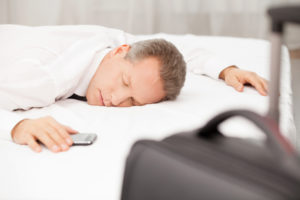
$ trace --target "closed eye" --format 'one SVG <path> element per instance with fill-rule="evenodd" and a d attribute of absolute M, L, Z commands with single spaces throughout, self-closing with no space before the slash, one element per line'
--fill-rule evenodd
<path fill-rule="evenodd" d="M 122 79 L 123 84 L 127 87 L 129 86 L 128 80 L 126 76 L 124 75 L 126 74 L 123 74 Z"/>
<path fill-rule="evenodd" d="M 130 84 L 130 82 L 128 78 L 125 74 L 123 74 L 122 79 L 123 84 L 127 87 L 131 87 Z M 130 99 L 131 105 L 136 106 L 138 106 L 143 105 L 137 101 L 136 100 L 134 97 L 130 97 Z"/>

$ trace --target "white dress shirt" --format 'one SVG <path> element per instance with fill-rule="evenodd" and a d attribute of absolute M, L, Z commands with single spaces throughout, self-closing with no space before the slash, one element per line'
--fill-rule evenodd
<path fill-rule="evenodd" d="M 133 40 L 134 42 L 134 36 L 119 30 L 101 27 L 94 32 L 86 32 L 82 30 L 59 30 L 54 29 L 50 31 L 44 27 L 31 27 L 12 25 L 0 25 L 0 75 L 0 115 L 2 120 L 0 124 L 0 137 L 11 140 L 10 131 L 22 118 L 13 112 L 13 110 L 20 109 L 27 110 L 34 107 L 43 107 L 48 106 L 59 100 L 68 98 L 74 93 L 81 96 L 85 96 L 88 85 L 91 79 L 104 56 L 113 48 Z M 183 54 L 188 66 L 188 70 L 198 74 L 206 74 L 218 80 L 219 73 L 226 67 L 230 65 L 223 60 L 216 59 L 213 54 L 200 49 L 197 50 L 182 46 L 179 50 L 184 49 Z"/>

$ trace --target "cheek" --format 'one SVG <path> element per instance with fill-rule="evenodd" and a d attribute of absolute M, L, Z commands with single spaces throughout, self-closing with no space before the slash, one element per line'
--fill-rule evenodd
<path fill-rule="evenodd" d="M 98 90 L 99 89 L 100 89 L 99 85 L 101 84 L 99 80 L 99 76 L 94 76 L 90 82 L 86 92 L 86 97 L 88 101 L 88 103 L 93 105 L 94 104 L 96 100 L 96 96 L 97 96 L 96 94 Z"/>
<path fill-rule="evenodd" d="M 120 79 L 121 75 L 120 67 L 109 65 L 105 66 L 101 66 L 103 67 L 97 71 L 90 84 L 88 90 L 87 95 L 88 93 L 91 97 L 96 95 L 93 93 L 97 93 L 99 89 L 101 90 L 102 94 L 103 95 L 108 96 L 106 95 L 111 95 L 114 91 L 118 90 L 119 87 L 121 83 L 122 79 Z"/>
<path fill-rule="evenodd" d="M 97 72 L 96 76 L 94 76 L 91 82 L 91 85 L 93 89 L 101 89 L 102 87 L 106 87 L 107 84 L 109 79 L 109 72 L 108 74 L 105 70 L 101 70 Z"/>
<path fill-rule="evenodd" d="M 111 89 L 115 89 L 123 85 L 122 77 L 123 73 L 120 68 L 121 67 L 114 67 L 113 69 L 107 70 L 105 74 L 101 74 L 104 75 L 100 78 L 103 78 L 100 80 L 103 85 L 110 88 Z"/>

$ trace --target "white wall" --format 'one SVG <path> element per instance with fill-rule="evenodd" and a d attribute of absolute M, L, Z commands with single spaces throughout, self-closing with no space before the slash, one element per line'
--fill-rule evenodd
<path fill-rule="evenodd" d="M 300 3 L 300 0 L 0 0 L 0 23 L 11 23 L 37 26 L 38 25 L 84 24 L 97 24 L 122 29 L 128 32 L 136 34 L 149 34 L 159 32 L 175 33 L 179 34 L 186 33 L 191 33 L 205 35 L 220 35 L 244 37 L 267 38 L 269 25 L 268 18 L 265 13 L 267 8 L 271 5 L 276 5 L 282 3 L 292 3 L 296 2 Z M 300 47 L 300 42 L 297 36 L 300 35 L 300 29 L 294 28 L 290 28 L 288 40 L 289 45 Z"/>

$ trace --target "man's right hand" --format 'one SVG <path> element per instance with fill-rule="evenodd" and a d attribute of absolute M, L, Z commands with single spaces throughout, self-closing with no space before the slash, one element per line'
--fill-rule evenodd
<path fill-rule="evenodd" d="M 11 133 L 13 141 L 18 144 L 22 144 L 27 145 L 36 152 L 40 152 L 42 149 L 38 141 L 45 145 L 49 149 L 53 152 L 59 152 L 68 150 L 73 143 L 72 139 L 69 134 L 74 134 L 78 132 L 69 127 L 61 124 L 57 122 L 54 118 L 49 116 L 36 119 L 25 119 L 21 121 L 12 129 Z"/>

